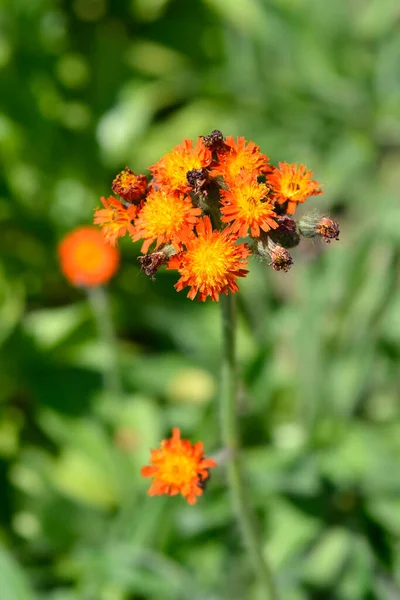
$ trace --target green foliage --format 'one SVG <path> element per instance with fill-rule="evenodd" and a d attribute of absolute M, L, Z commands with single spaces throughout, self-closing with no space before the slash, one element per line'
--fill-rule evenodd
<path fill-rule="evenodd" d="M 109 348 L 97 336 L 96 322 L 83 292 L 70 288 L 57 270 L 56 242 L 73 226 L 90 222 L 100 194 L 107 195 L 113 175 L 127 164 L 138 173 L 183 139 L 218 130 L 254 140 L 272 159 L 305 162 L 324 183 L 325 194 L 309 200 L 306 209 L 326 211 L 341 222 L 341 240 L 328 246 L 304 241 L 294 254 L 295 265 L 288 274 L 276 273 L 254 260 L 249 277 L 241 282 L 239 352 L 244 383 L 240 407 L 249 493 L 257 508 L 261 533 L 285 600 L 391 600 L 400 597 L 400 409 L 399 405 L 400 297 L 397 287 L 400 250 L 398 189 L 400 182 L 400 43 L 397 0 L 369 0 L 363 3 L 278 0 L 225 1 L 143 0 L 107 2 L 103 0 L 4 0 L 1 7 L 0 66 L 1 70 L 0 155 L 4 166 L 0 191 L 0 541 L 0 600 L 211 600 L 260 598 L 228 501 L 222 468 L 214 475 L 203 498 L 192 508 L 179 498 L 149 498 L 139 468 L 148 461 L 148 451 L 176 425 L 192 440 L 203 439 L 208 453 L 219 451 L 216 410 L 220 345 L 218 305 L 192 303 L 173 289 L 174 275 L 162 271 L 154 284 L 138 271 L 138 246 L 124 239 L 122 267 L 108 289 L 118 337 L 117 358 L 124 393 L 112 388 Z"/>

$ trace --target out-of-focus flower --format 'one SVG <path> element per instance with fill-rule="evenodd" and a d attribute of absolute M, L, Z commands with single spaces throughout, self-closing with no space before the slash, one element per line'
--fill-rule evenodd
<path fill-rule="evenodd" d="M 146 201 L 135 222 L 135 231 L 132 238 L 135 241 L 143 238 L 145 240 L 142 246 L 142 252 L 146 253 L 153 241 L 156 241 L 156 249 L 162 244 L 171 243 L 177 251 L 182 250 L 182 244 L 187 243 L 193 235 L 193 228 L 201 212 L 200 208 L 194 207 L 190 198 L 185 198 L 184 194 L 176 193 L 174 194 L 152 188 L 147 197 Z"/>
<path fill-rule="evenodd" d="M 194 170 L 198 170 L 208 166 L 210 164 L 212 157 L 211 151 L 204 145 L 202 138 L 199 138 L 194 148 L 192 140 L 184 139 L 182 144 L 177 146 L 170 152 L 166 154 L 156 163 L 149 168 L 154 178 L 154 183 L 168 193 L 180 192 L 183 193 L 189 193 L 192 188 L 187 178 L 187 173 Z"/>
<path fill-rule="evenodd" d="M 145 195 L 147 187 L 147 178 L 144 174 L 137 175 L 127 167 L 116 176 L 112 183 L 112 190 L 127 202 L 138 203 L 142 200 Z"/>
<path fill-rule="evenodd" d="M 125 206 L 113 196 L 109 196 L 108 200 L 102 197 L 101 201 L 104 207 L 103 209 L 96 209 L 94 215 L 94 223 L 101 226 L 103 234 L 105 239 L 110 245 L 115 246 L 119 237 L 125 236 L 126 232 L 133 236 L 134 232 L 133 221 L 136 216 L 138 209 L 136 205 L 132 204 Z"/>
<path fill-rule="evenodd" d="M 272 172 L 267 177 L 267 183 L 271 188 L 278 203 L 288 202 L 287 211 L 288 214 L 293 214 L 296 209 L 297 203 L 302 203 L 306 201 L 308 197 L 318 195 L 323 193 L 318 182 L 311 179 L 313 173 L 307 169 L 304 164 L 289 164 L 285 163 L 279 163 L 279 168 L 274 168 Z"/>
<path fill-rule="evenodd" d="M 73 286 L 80 286 L 93 287 L 107 283 L 117 270 L 119 263 L 119 251 L 105 242 L 101 232 L 91 227 L 80 227 L 66 235 L 61 241 L 58 247 L 58 252 L 61 270 Z"/>
<path fill-rule="evenodd" d="M 168 269 L 177 269 L 181 275 L 175 287 L 179 292 L 187 285 L 191 288 L 187 296 L 191 299 L 195 298 L 197 294 L 200 301 L 205 301 L 208 296 L 216 302 L 219 298 L 219 293 L 227 294 L 229 290 L 233 293 L 239 289 L 235 280 L 239 277 L 245 277 L 248 271 L 245 269 L 250 251 L 246 244 L 236 244 L 238 236 L 212 229 L 210 217 L 204 216 L 196 225 L 196 235 L 186 245 L 186 250 L 172 256 L 168 264 Z"/>
<path fill-rule="evenodd" d="M 203 495 L 204 483 L 209 477 L 209 469 L 216 466 L 216 462 L 212 459 L 205 458 L 202 441 L 191 445 L 190 441 L 180 439 L 180 429 L 174 427 L 171 438 L 163 440 L 160 448 L 151 451 L 150 466 L 142 467 L 141 474 L 145 477 L 152 477 L 153 481 L 148 491 L 149 496 L 166 494 L 172 496 L 180 494 L 191 504 L 195 504 L 197 497 Z"/>
<path fill-rule="evenodd" d="M 253 142 L 246 142 L 245 137 L 238 137 L 236 141 L 233 136 L 229 136 L 225 139 L 224 148 L 218 152 L 219 163 L 214 166 L 212 171 L 213 175 L 221 175 L 229 186 L 234 183 L 236 177 L 241 173 L 245 173 L 249 175 L 261 175 L 270 172 L 269 158 L 264 154 L 260 153 L 260 148 Z"/>
<path fill-rule="evenodd" d="M 221 202 L 223 206 L 221 210 L 223 223 L 231 223 L 226 232 L 237 233 L 239 237 L 243 237 L 247 236 L 249 228 L 252 236 L 257 237 L 260 235 L 260 229 L 266 232 L 272 229 L 278 228 L 278 224 L 274 219 L 275 215 L 272 205 L 267 197 L 268 191 L 268 187 L 263 183 L 259 183 L 255 177 L 243 174 L 236 178 L 235 182 L 231 184 L 229 190 L 221 190 Z"/>

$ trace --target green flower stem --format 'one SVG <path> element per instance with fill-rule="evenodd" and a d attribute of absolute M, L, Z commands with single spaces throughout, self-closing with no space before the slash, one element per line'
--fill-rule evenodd
<path fill-rule="evenodd" d="M 107 291 L 101 286 L 87 288 L 87 294 L 96 322 L 99 340 L 103 347 L 104 355 L 103 372 L 104 386 L 108 393 L 116 398 L 121 397 L 122 393 L 122 387 L 120 379 L 117 344 L 117 340 L 110 310 Z"/>
<path fill-rule="evenodd" d="M 236 343 L 236 298 L 229 292 L 228 295 L 221 295 L 220 301 L 222 313 L 223 347 L 222 384 L 220 404 L 222 443 L 229 453 L 227 468 L 228 472 L 228 480 L 234 509 L 236 513 L 255 573 L 264 592 L 264 599 L 269 600 L 278 600 L 279 596 L 273 578 L 271 569 L 263 553 L 254 514 L 248 499 L 248 490 L 244 480 L 240 457 L 240 443 L 236 404 L 237 398 L 237 374 L 235 341 Z"/>

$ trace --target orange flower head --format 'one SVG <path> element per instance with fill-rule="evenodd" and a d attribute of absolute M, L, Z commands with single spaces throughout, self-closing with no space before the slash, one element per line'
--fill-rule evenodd
<path fill-rule="evenodd" d="M 187 250 L 171 257 L 168 264 L 168 269 L 177 269 L 181 276 L 175 287 L 179 292 L 187 285 L 191 288 L 187 296 L 191 299 L 195 298 L 197 293 L 199 301 L 205 301 L 209 295 L 213 301 L 219 301 L 219 293 L 227 294 L 229 290 L 233 293 L 239 290 L 235 280 L 239 277 L 245 277 L 248 272 L 245 268 L 250 251 L 246 244 L 234 244 L 238 240 L 238 235 L 229 235 L 224 231 L 212 230 L 210 218 L 205 215 L 196 226 L 197 236 L 192 238 L 186 245 Z"/>
<path fill-rule="evenodd" d="M 261 175 L 270 171 L 269 158 L 264 154 L 260 153 L 260 148 L 255 143 L 251 141 L 247 143 L 244 137 L 238 137 L 236 141 L 233 136 L 229 136 L 225 139 L 223 151 L 218 152 L 219 162 L 213 169 L 213 175 L 220 175 L 224 177 L 226 183 L 230 185 L 240 173 L 245 172 L 249 174 Z"/>
<path fill-rule="evenodd" d="M 266 197 L 269 191 L 267 186 L 263 183 L 259 183 L 255 177 L 250 175 L 242 174 L 242 176 L 237 177 L 235 183 L 232 183 L 229 191 L 221 190 L 221 201 L 223 206 L 221 210 L 223 222 L 232 224 L 227 228 L 227 232 L 237 233 L 239 237 L 245 237 L 250 229 L 252 237 L 260 237 L 260 229 L 266 232 L 272 229 L 278 228 L 278 224 L 274 219 L 275 215 L 273 207 Z"/>
<path fill-rule="evenodd" d="M 167 192 L 175 192 L 188 193 L 193 189 L 187 179 L 187 173 L 194 170 L 199 170 L 206 167 L 210 164 L 212 157 L 212 153 L 204 144 L 202 138 L 198 138 L 195 148 L 191 139 L 184 139 L 182 144 L 177 146 L 170 152 L 164 155 L 159 161 L 149 168 L 154 178 L 155 183 Z"/>
<path fill-rule="evenodd" d="M 132 238 L 135 241 L 144 238 L 144 242 L 142 246 L 142 252 L 146 253 L 152 242 L 156 240 L 156 249 L 162 244 L 170 242 L 178 252 L 182 249 L 182 244 L 187 243 L 189 239 L 193 236 L 193 229 L 198 217 L 201 213 L 201 209 L 193 206 L 191 199 L 186 197 L 182 194 L 175 194 L 167 193 L 163 190 L 157 190 L 153 187 L 147 197 L 146 201 L 138 215 L 135 225 L 135 232 Z"/>
<path fill-rule="evenodd" d="M 153 481 L 148 491 L 149 496 L 165 494 L 171 496 L 180 494 L 191 504 L 195 504 L 198 496 L 203 495 L 204 483 L 209 477 L 209 469 L 216 466 L 216 462 L 212 459 L 204 458 L 203 443 L 198 442 L 192 445 L 190 441 L 180 439 L 180 428 L 173 428 L 172 437 L 162 441 L 160 448 L 151 451 L 151 465 L 141 468 L 141 474 L 145 477 L 152 477 Z"/>
<path fill-rule="evenodd" d="M 102 196 L 101 201 L 104 207 L 103 209 L 96 209 L 94 215 L 94 223 L 101 226 L 104 237 L 107 243 L 114 247 L 117 244 L 118 238 L 124 236 L 127 232 L 132 236 L 134 233 L 134 228 L 132 223 L 137 213 L 138 207 L 131 203 L 127 208 L 118 200 L 112 196 L 107 199 Z"/>
<path fill-rule="evenodd" d="M 307 169 L 305 165 L 290 164 L 284 163 L 279 163 L 279 168 L 274 168 L 272 172 L 267 177 L 267 182 L 270 186 L 278 203 L 283 203 L 288 201 L 287 214 L 294 214 L 297 204 L 305 202 L 308 197 L 318 195 L 323 193 L 318 182 L 311 179 L 313 173 Z"/>
<path fill-rule="evenodd" d="M 102 233 L 96 229 L 89 227 L 81 227 L 67 234 L 60 242 L 58 249 L 61 270 L 73 286 L 80 286 L 93 287 L 107 283 L 117 270 L 119 262 L 119 253 L 117 249 L 105 243 Z"/>
<path fill-rule="evenodd" d="M 139 203 L 145 197 L 147 186 L 147 178 L 144 174 L 137 175 L 127 167 L 117 175 L 112 183 L 112 190 L 121 197 L 128 202 Z"/>

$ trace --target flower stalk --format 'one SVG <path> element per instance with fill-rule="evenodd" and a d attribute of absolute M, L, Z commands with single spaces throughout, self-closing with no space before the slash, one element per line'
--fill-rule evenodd
<path fill-rule="evenodd" d="M 240 439 L 237 415 L 237 395 L 238 383 L 236 359 L 236 300 L 232 293 L 221 296 L 223 347 L 221 392 L 220 397 L 220 411 L 221 433 L 223 446 L 228 450 L 229 456 L 227 467 L 228 481 L 233 505 L 242 533 L 244 541 L 248 549 L 254 572 L 263 591 L 265 600 L 279 600 L 278 592 L 276 587 L 271 569 L 263 552 L 261 541 L 258 534 L 254 512 L 248 501 L 248 495 L 241 463 L 240 450 Z"/>

